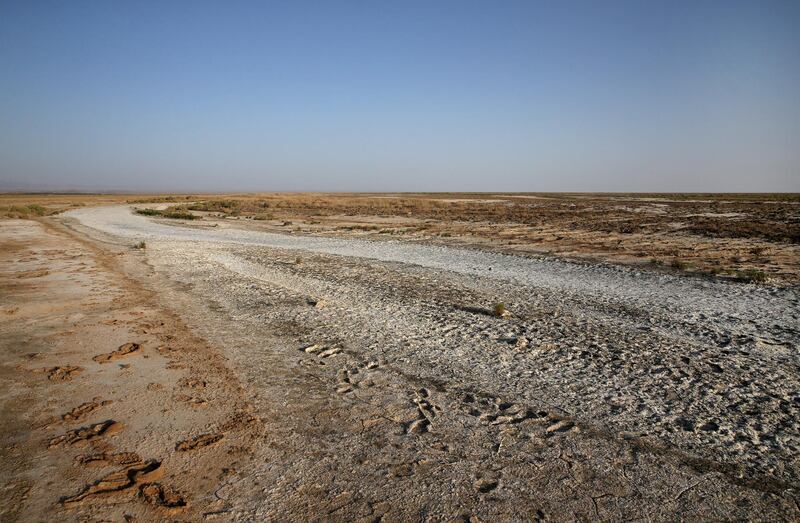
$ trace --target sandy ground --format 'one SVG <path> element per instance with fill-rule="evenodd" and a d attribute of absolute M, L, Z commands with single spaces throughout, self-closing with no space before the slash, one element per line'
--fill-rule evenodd
<path fill-rule="evenodd" d="M 0 220 L 0 287 L 3 299 L 0 314 L 0 409 L 0 475 L 3 495 L 0 510 L 1 521 L 111 521 L 200 520 L 204 514 L 225 513 L 230 507 L 214 490 L 250 458 L 250 450 L 261 429 L 220 354 L 188 331 L 180 319 L 157 304 L 154 296 L 130 276 L 141 276 L 146 268 L 139 256 L 106 244 L 102 249 L 55 224 L 24 220 Z"/>
<path fill-rule="evenodd" d="M 118 515 L 183 519 L 388 521 L 671 520 L 799 519 L 798 355 L 800 303 L 797 288 L 747 285 L 592 264 L 392 241 L 366 241 L 263 233 L 221 221 L 213 226 L 146 218 L 116 205 L 76 210 L 40 223 L 3 221 L 3 240 L 33 252 L 4 249 L 3 279 L 12 304 L 2 326 L 7 390 L 3 388 L 4 428 L 3 470 L 27 469 L 9 474 L 7 519 L 34 521 L 54 515 L 69 520 L 100 513 L 110 500 Z M 110 418 L 118 423 L 85 443 L 93 452 L 107 445 L 160 461 L 161 478 L 136 480 L 121 492 L 63 503 L 106 472 L 80 468 L 74 458 L 85 450 L 63 443 L 47 448 L 67 427 L 36 428 L 83 402 L 108 400 L 83 426 Z M 186 507 L 163 507 L 143 486 L 153 482 L 188 501 Z M 67 291 L 81 320 L 33 308 L 38 297 L 53 308 Z M 70 365 L 84 368 L 69 381 L 52 381 L 36 369 Z M 104 364 L 92 360 L 131 341 L 143 348 Z M 201 449 L 178 450 L 179 442 L 204 434 L 224 436 Z M 74 480 L 67 485 L 48 485 L 48 470 Z M 70 346 L 38 339 L 69 331 Z M 490 309 L 501 301 L 512 315 L 496 318 Z M 69 251 L 85 275 L 54 252 Z M 155 320 L 166 321 L 160 330 L 138 334 Z M 46 503 L 32 502 L 38 492 L 53 490 Z M 147 390 L 150 382 L 163 384 L 159 393 Z M 186 379 L 206 381 L 198 391 Z M 184 398 L 203 397 L 202 407 Z M 132 323 L 104 325 L 114 318 Z M 125 387 L 112 380 L 128 376 Z M 129 248 L 145 240 L 143 251 Z M 163 343 L 176 351 L 155 350 Z M 129 464 L 107 470 L 131 470 Z"/>

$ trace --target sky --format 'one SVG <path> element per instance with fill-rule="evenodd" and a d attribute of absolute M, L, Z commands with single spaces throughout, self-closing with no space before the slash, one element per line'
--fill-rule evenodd
<path fill-rule="evenodd" d="M 162 191 L 528 191 L 800 192 L 800 1 L 470 1 L 165 1 L 109 2 L 0 0 L 0 189 Z"/>

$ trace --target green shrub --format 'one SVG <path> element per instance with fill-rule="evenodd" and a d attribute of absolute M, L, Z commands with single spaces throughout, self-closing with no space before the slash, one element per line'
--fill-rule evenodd
<path fill-rule="evenodd" d="M 175 219 L 194 220 L 199 219 L 199 217 L 194 215 L 189 212 L 185 211 L 166 211 L 162 213 L 163 217 L 171 219 Z"/>

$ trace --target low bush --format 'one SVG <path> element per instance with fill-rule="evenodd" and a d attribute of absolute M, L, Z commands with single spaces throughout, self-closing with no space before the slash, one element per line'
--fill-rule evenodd
<path fill-rule="evenodd" d="M 683 270 L 688 269 L 689 265 L 686 261 L 675 258 L 671 261 L 670 266 L 675 269 L 679 270 Z"/>
<path fill-rule="evenodd" d="M 738 271 L 736 274 L 736 278 L 741 281 L 748 282 L 758 283 L 762 283 L 766 281 L 767 277 L 766 273 L 762 271 L 753 269 Z"/>

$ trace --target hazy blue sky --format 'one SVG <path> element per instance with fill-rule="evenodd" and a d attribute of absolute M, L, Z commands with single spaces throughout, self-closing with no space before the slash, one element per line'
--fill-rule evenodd
<path fill-rule="evenodd" d="M 1 0 L 0 5 L 0 186 L 150 190 L 416 190 L 800 191 L 800 1 L 594 1 L 584 2 L 422 1 L 150 2 Z"/>

